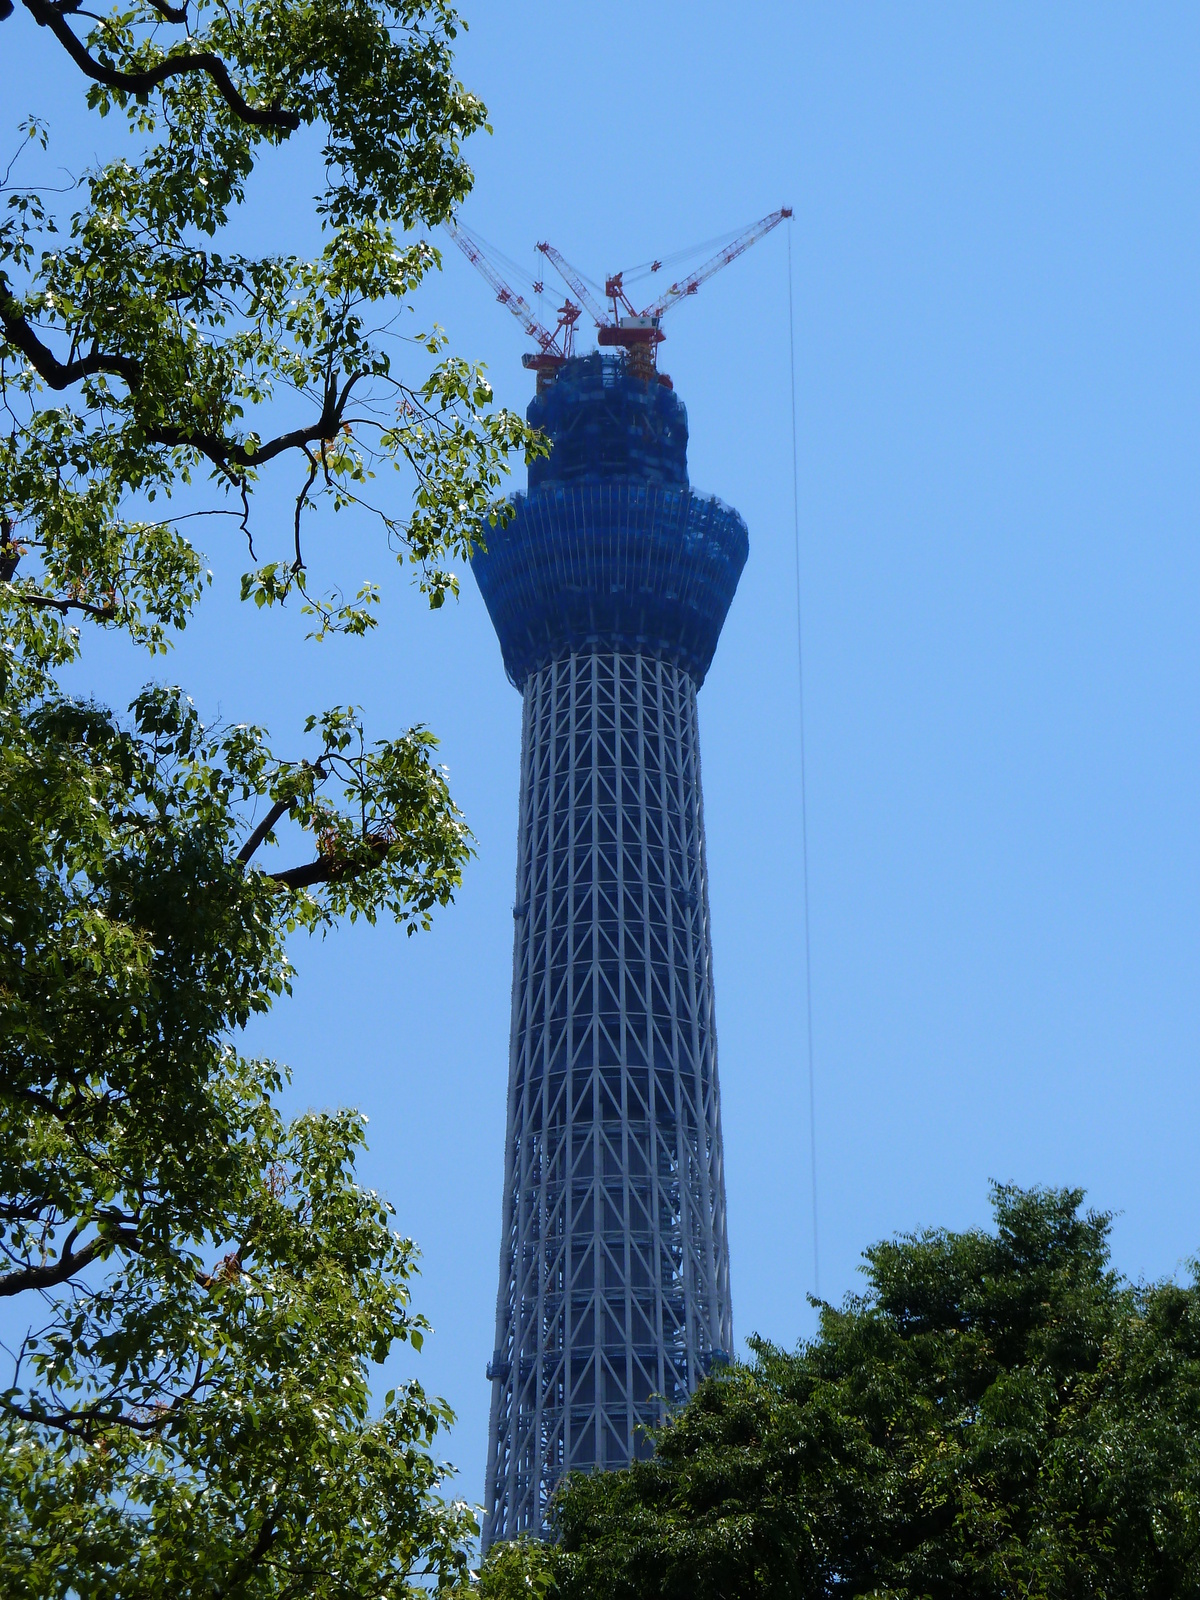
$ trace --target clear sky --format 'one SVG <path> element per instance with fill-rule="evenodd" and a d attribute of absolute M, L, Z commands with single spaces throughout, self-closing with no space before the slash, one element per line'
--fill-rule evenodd
<path fill-rule="evenodd" d="M 855 1289 L 861 1248 L 897 1230 L 986 1222 L 988 1179 L 1086 1186 L 1093 1204 L 1115 1211 L 1116 1264 L 1133 1278 L 1176 1274 L 1200 1246 L 1197 727 L 1200 15 L 1193 5 L 1019 4 L 556 4 L 469 0 L 460 70 L 489 106 L 495 131 L 471 146 L 478 181 L 464 219 L 531 267 L 535 240 L 548 237 L 592 275 L 710 238 L 785 204 L 793 206 L 821 1284 L 828 1299 Z M 301 619 L 254 616 L 235 602 L 245 554 L 220 525 L 205 538 L 217 585 L 162 675 L 186 684 L 207 714 L 263 721 L 294 750 L 306 710 L 353 699 L 383 734 L 420 720 L 432 725 L 479 846 L 458 903 L 419 939 L 360 927 L 296 946 L 297 996 L 252 1031 L 251 1046 L 292 1064 L 296 1106 L 356 1103 L 371 1116 L 367 1179 L 390 1195 L 425 1256 L 417 1298 L 437 1329 L 414 1368 L 461 1416 L 446 1448 L 471 1499 L 482 1491 L 500 1220 L 520 708 L 469 576 L 459 605 L 430 617 L 368 534 L 335 524 L 310 538 L 327 577 L 385 579 L 384 626 L 367 643 L 304 644 Z M 802 940 L 787 267 L 782 228 L 670 315 L 661 361 L 690 410 L 692 483 L 737 505 L 750 527 L 751 557 L 700 702 L 736 1331 L 792 1343 L 813 1326 Z M 463 259 L 451 254 L 419 311 L 445 324 L 458 350 L 487 360 L 501 400 L 525 405 L 524 337 Z M 65 161 L 79 85 L 48 59 L 50 40 L 20 14 L 0 28 L 8 125 L 48 93 L 63 97 L 52 151 Z M 255 186 L 246 234 L 275 247 L 309 241 L 309 181 L 295 151 Z M 152 671 L 123 648 L 94 648 L 81 683 L 120 700 Z M 260 512 L 264 539 L 289 513 L 284 480 Z"/>

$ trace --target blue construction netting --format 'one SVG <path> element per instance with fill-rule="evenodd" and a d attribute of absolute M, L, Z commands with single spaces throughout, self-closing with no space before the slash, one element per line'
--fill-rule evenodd
<path fill-rule="evenodd" d="M 530 492 L 547 483 L 606 482 L 628 480 L 687 488 L 687 410 L 673 390 L 656 379 L 647 381 L 628 375 L 623 354 L 595 352 L 569 361 L 527 407 L 527 420 L 554 441 L 551 455 L 531 463 L 528 477 Z"/>
<path fill-rule="evenodd" d="M 748 553 L 748 534 L 740 514 L 714 497 L 695 495 L 687 485 L 687 410 L 668 387 L 627 373 L 622 355 L 596 354 L 571 360 L 528 408 L 528 419 L 552 439 L 551 456 L 530 466 L 530 492 L 513 496 L 514 515 L 504 527 L 483 529 L 487 548 L 474 555 L 472 566 L 501 644 L 506 673 L 516 686 L 548 662 L 588 648 L 633 650 L 673 661 L 702 684 Z"/>

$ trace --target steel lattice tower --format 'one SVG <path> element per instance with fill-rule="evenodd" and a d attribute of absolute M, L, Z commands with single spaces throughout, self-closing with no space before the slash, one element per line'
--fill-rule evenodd
<path fill-rule="evenodd" d="M 696 699 L 749 549 L 745 527 L 735 510 L 688 488 L 686 411 L 667 383 L 615 354 L 573 358 L 540 384 L 527 416 L 553 441 L 504 528 L 490 528 L 472 565 L 524 706 L 503 1221 L 483 1542 L 546 1532 L 547 1501 L 565 1470 L 623 1466 L 647 1448 L 639 1426 L 659 1421 L 733 1347 Z"/>

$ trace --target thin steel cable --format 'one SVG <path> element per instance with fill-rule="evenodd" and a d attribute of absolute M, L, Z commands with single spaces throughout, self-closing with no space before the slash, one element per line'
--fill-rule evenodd
<path fill-rule="evenodd" d="M 656 259 L 658 264 L 656 269 L 653 261 L 647 261 L 621 271 L 625 282 L 637 281 L 650 275 L 653 271 L 661 270 L 706 251 L 714 250 L 737 238 L 744 229 L 734 229 L 693 246 L 677 251 Z"/>
<path fill-rule="evenodd" d="M 812 1221 L 813 1239 L 813 1281 L 815 1298 L 820 1298 L 815 1098 L 815 1076 L 813 1038 L 806 781 L 806 769 L 800 531 L 798 479 L 798 435 L 795 370 L 795 342 L 791 222 L 789 218 L 787 233 L 790 381 L 792 430 L 793 502 L 797 651 L 799 703 L 799 731 L 805 973 Z"/>

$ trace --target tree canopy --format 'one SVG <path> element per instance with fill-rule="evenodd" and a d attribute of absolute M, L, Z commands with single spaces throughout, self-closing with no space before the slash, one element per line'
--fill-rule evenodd
<path fill-rule="evenodd" d="M 1200 1594 L 1200 1284 L 1137 1286 L 1121 1281 L 1109 1262 L 1109 1217 L 1082 1210 L 1082 1192 L 996 1189 L 994 1233 L 935 1231 L 880 1244 L 866 1252 L 867 1291 L 838 1308 L 823 1304 L 817 1337 L 790 1353 L 756 1339 L 753 1362 L 715 1374 L 656 1436 L 654 1457 L 619 1473 L 571 1478 L 557 1500 L 559 1547 L 547 1557 L 563 1600 L 732 1600 L 870 1596 L 941 1600 L 1183 1599 Z"/>
<path fill-rule="evenodd" d="M 451 46 L 460 24 L 445 0 L 251 0 L 240 5 L 144 0 L 97 19 L 72 0 L 21 0 L 22 9 L 87 79 L 90 107 L 128 120 L 129 150 L 83 174 L 60 206 L 50 183 L 19 182 L 51 135 L 44 119 L 30 116 L 5 178 L 0 243 L 0 401 L 9 424 L 0 433 L 1 553 L 12 601 L 118 624 L 153 644 L 184 620 L 203 580 L 203 563 L 177 523 L 148 513 L 199 473 L 240 526 L 253 561 L 243 585 L 261 603 L 276 603 L 299 588 L 321 627 L 369 628 L 371 591 L 353 601 L 309 591 L 301 519 L 315 498 L 369 511 L 416 566 L 435 605 L 455 586 L 445 558 L 465 555 L 482 516 L 493 513 L 506 457 L 530 438 L 520 418 L 492 408 L 484 374 L 457 357 L 420 367 L 444 342 L 436 329 L 400 336 L 399 307 L 440 259 L 429 240 L 393 231 L 441 222 L 470 187 L 461 142 L 484 123 L 484 107 L 453 78 Z M 244 201 L 257 162 L 309 125 L 324 136 L 315 204 L 327 241 L 315 260 L 216 249 Z M 294 462 L 295 512 L 288 546 L 265 561 L 255 556 L 251 496 L 265 469 Z M 387 485 L 372 499 L 372 477 L 384 464 L 407 470 L 417 492 L 403 515 Z"/>
<path fill-rule="evenodd" d="M 439 260 L 422 231 L 445 219 L 471 185 L 461 146 L 486 113 L 452 73 L 457 16 L 442 0 L 138 0 L 99 18 L 72 0 L 0 0 L 0 31 L 28 27 L 30 47 L 66 56 L 94 112 L 123 120 L 122 151 L 62 185 L 40 161 L 54 130 L 38 115 L 23 126 L 0 184 L 0 1178 L 0 1297 L 18 1334 L 0 1394 L 0 1590 L 11 1596 L 398 1596 L 458 1582 L 474 1524 L 469 1508 L 443 1499 L 433 1439 L 450 1414 L 412 1382 L 372 1409 L 370 1373 L 398 1340 L 419 1346 L 425 1325 L 409 1301 L 416 1256 L 386 1201 L 354 1178 L 366 1118 L 345 1110 L 287 1118 L 280 1108 L 285 1069 L 238 1052 L 238 1030 L 290 988 L 289 935 L 385 912 L 414 932 L 453 897 L 471 842 L 425 728 L 371 737 L 354 707 L 316 708 L 283 756 L 249 721 L 207 726 L 183 689 L 151 683 L 122 714 L 63 687 L 66 665 L 80 683 L 96 628 L 160 654 L 187 622 L 208 580 L 198 535 L 246 542 L 243 595 L 260 605 L 299 604 L 315 635 L 375 626 L 375 585 L 350 598 L 308 579 L 303 526 L 319 509 L 372 518 L 436 607 L 456 586 L 451 568 L 495 515 L 509 455 L 537 446 L 521 420 L 493 407 L 484 372 L 446 351 L 441 333 L 404 331 L 403 300 Z M 304 129 L 324 244 L 315 259 L 239 253 L 233 241 L 255 169 Z M 269 471 L 286 472 L 294 509 L 279 545 L 254 520 L 255 493 Z"/>

